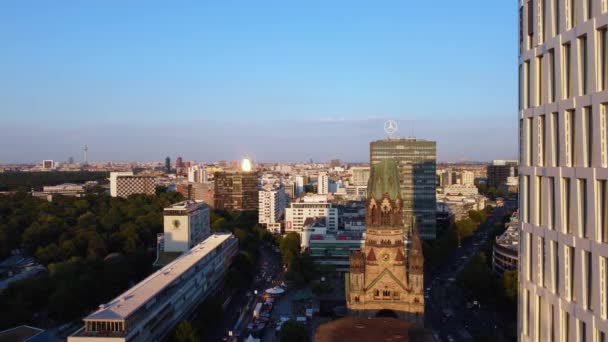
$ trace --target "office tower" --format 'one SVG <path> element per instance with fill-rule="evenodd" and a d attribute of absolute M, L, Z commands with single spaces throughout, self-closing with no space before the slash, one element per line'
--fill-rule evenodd
<path fill-rule="evenodd" d="M 169 156 L 167 156 L 165 160 L 165 172 L 167 173 L 171 173 L 171 160 Z"/>
<path fill-rule="evenodd" d="M 181 156 L 177 156 L 175 166 L 176 170 L 176 174 L 179 175 L 184 175 L 185 172 L 183 160 Z"/>
<path fill-rule="evenodd" d="M 117 297 L 99 306 L 97 310 L 83 318 L 84 326 L 68 337 L 68 342 L 93 342 L 97 341 L 134 342 L 164 341 L 177 323 L 191 317 L 194 310 L 207 297 L 214 294 L 222 284 L 225 276 L 238 250 L 238 239 L 228 233 L 214 234 L 164 267 L 146 278 Z"/>
<path fill-rule="evenodd" d="M 379 140 L 370 143 L 370 162 L 372 166 L 384 160 L 395 160 L 398 164 L 401 186 L 401 197 L 404 202 L 404 224 L 407 232 L 411 229 L 415 220 L 422 239 L 435 239 L 436 233 L 436 199 L 435 195 L 436 185 L 436 142 L 411 138 L 403 139 L 390 138 L 385 140 Z"/>
<path fill-rule="evenodd" d="M 607 247 L 608 239 L 608 207 L 606 115 L 608 88 L 608 39 L 606 23 L 608 15 L 605 1 L 565 0 L 561 1 L 519 0 L 519 6 L 519 155 L 520 217 L 519 314 L 519 341 L 605 341 L 608 333 Z"/>
<path fill-rule="evenodd" d="M 507 183 L 508 177 L 517 177 L 518 173 L 518 160 L 495 160 L 487 166 L 487 184 L 490 189 L 492 187 L 498 189 L 503 188 Z"/>
<path fill-rule="evenodd" d="M 214 177 L 215 187 L 214 199 L 215 209 L 224 210 L 251 211 L 258 211 L 258 176 L 257 172 L 249 171 L 240 171 L 238 172 L 217 172 Z"/>
<path fill-rule="evenodd" d="M 318 176 L 317 187 L 317 193 L 320 195 L 325 195 L 329 193 L 329 178 L 325 172 L 321 172 Z"/>
<path fill-rule="evenodd" d="M 279 187 L 275 189 L 267 189 L 259 191 L 259 223 L 265 226 L 269 231 L 280 233 L 281 230 L 280 221 L 283 217 L 287 203 L 287 198 L 284 187 Z"/>
<path fill-rule="evenodd" d="M 334 167 L 338 167 L 342 165 L 340 159 L 332 159 L 330 162 L 329 166 L 332 168 Z"/>
<path fill-rule="evenodd" d="M 350 272 L 346 279 L 346 300 L 348 309 L 353 315 L 372 317 L 382 310 L 389 310 L 401 317 L 419 325 L 424 322 L 424 301 L 423 270 L 424 260 L 416 226 L 409 231 L 407 250 L 403 230 L 403 212 L 405 204 L 401 197 L 399 170 L 395 160 L 384 160 L 373 165 L 368 190 L 365 221 L 366 231 L 364 249 L 350 255 Z"/>
<path fill-rule="evenodd" d="M 368 181 L 370 176 L 370 167 L 351 167 L 350 169 L 352 176 L 352 185 L 357 186 L 367 186 Z"/>
<path fill-rule="evenodd" d="M 74 162 L 74 157 L 70 156 L 68 159 L 68 164 L 73 164 Z"/>
<path fill-rule="evenodd" d="M 185 252 L 191 249 L 195 245 L 207 238 L 210 234 L 210 211 L 208 206 L 204 203 L 191 200 L 176 203 L 164 209 L 163 213 L 164 219 L 164 252 Z"/>
<path fill-rule="evenodd" d="M 127 197 L 134 194 L 141 194 L 154 195 L 156 192 L 156 178 L 152 176 L 143 176 L 135 175 L 131 172 L 110 172 L 110 193 L 112 197 Z"/>

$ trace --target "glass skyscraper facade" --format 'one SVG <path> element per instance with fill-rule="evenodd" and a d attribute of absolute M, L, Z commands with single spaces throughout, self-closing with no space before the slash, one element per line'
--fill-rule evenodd
<path fill-rule="evenodd" d="M 401 195 L 404 202 L 404 223 L 407 230 L 411 229 L 414 219 L 417 223 L 421 239 L 431 240 L 436 238 L 436 199 L 435 195 L 436 189 L 436 142 L 432 141 L 413 139 L 391 139 L 379 140 L 370 143 L 370 161 L 372 165 L 386 159 L 394 159 L 398 164 L 401 182 Z"/>

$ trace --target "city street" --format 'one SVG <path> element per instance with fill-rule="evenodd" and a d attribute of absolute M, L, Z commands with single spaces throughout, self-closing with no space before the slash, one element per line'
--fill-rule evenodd
<path fill-rule="evenodd" d="M 456 282 L 465 265 L 470 258 L 478 253 L 487 239 L 494 224 L 500 221 L 507 209 L 503 208 L 496 208 L 484 223 L 475 231 L 474 235 L 463 241 L 461 247 L 454 251 L 450 257 L 446 258 L 447 262 L 425 278 L 426 308 L 426 325 L 444 341 L 462 341 L 471 340 L 474 336 L 482 334 L 492 336 L 496 336 L 501 340 L 505 339 L 496 335 L 501 332 L 495 328 L 501 324 L 494 312 L 484 310 L 484 303 L 468 308 L 463 292 Z"/>
<path fill-rule="evenodd" d="M 234 294 L 230 302 L 224 311 L 222 322 L 214 334 L 214 341 L 218 341 L 227 336 L 228 331 L 234 331 L 240 334 L 244 333 L 246 327 L 251 317 L 254 303 L 256 298 L 266 289 L 273 285 L 271 284 L 282 281 L 282 268 L 280 255 L 269 247 L 263 245 L 260 249 L 260 254 L 257 262 L 256 269 L 258 272 L 247 290 L 240 291 Z M 258 291 L 258 296 L 254 295 L 255 291 Z"/>

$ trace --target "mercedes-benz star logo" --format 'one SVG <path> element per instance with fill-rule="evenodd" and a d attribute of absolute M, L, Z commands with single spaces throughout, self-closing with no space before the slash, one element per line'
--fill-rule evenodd
<path fill-rule="evenodd" d="M 398 124 L 393 120 L 387 120 L 384 124 L 384 130 L 389 136 L 390 138 L 396 132 L 398 128 Z"/>

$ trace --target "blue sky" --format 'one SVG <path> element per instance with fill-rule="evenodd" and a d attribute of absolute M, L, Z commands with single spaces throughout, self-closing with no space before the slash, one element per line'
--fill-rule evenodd
<path fill-rule="evenodd" d="M 90 160 L 161 160 L 166 156 L 182 155 L 185 159 L 207 161 L 248 156 L 259 161 L 330 160 L 367 161 L 369 141 L 384 137 L 382 122 L 391 117 L 401 125 L 397 136 L 414 136 L 437 141 L 439 161 L 511 159 L 517 155 L 517 49 L 517 10 L 515 1 L 331 1 L 52 1 L 4 0 L 0 6 L 0 163 L 37 161 L 48 158 L 61 161 L 72 155 L 79 161 L 83 144 L 88 144 Z"/>

